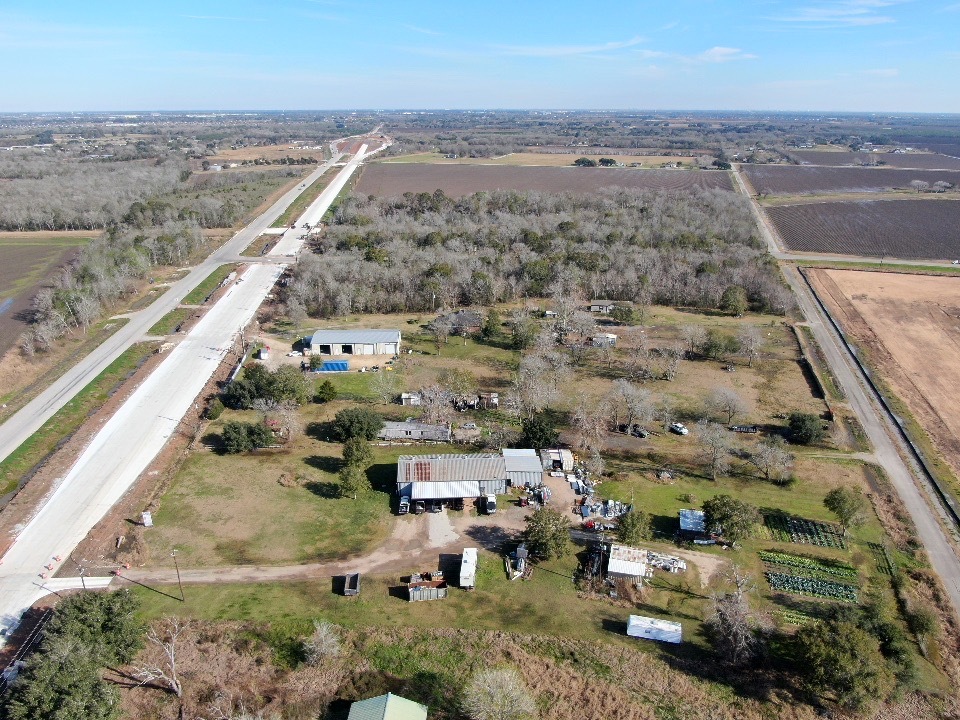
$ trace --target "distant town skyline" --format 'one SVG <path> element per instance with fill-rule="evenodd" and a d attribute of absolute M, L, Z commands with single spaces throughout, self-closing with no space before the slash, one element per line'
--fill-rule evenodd
<path fill-rule="evenodd" d="M 7 68 L 0 112 L 128 110 L 280 110 L 363 108 L 469 109 L 474 108 L 548 109 L 555 108 L 960 113 L 954 68 L 960 52 L 956 47 L 960 2 L 949 0 L 823 0 L 818 2 L 683 0 L 667 3 L 510 3 L 494 0 L 482 4 L 427 1 L 407 4 L 345 0 L 279 0 L 273 3 L 172 1 L 140 5 L 48 3 L 9 0 L 0 11 L 0 59 Z"/>

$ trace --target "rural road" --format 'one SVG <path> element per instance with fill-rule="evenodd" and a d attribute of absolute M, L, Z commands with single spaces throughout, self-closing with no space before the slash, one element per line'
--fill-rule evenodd
<path fill-rule="evenodd" d="M 62 561 L 125 493 L 171 437 L 200 392 L 229 352 L 239 331 L 248 324 L 285 269 L 285 264 L 256 263 L 249 266 L 221 297 L 102 427 L 3 556 L 0 566 L 0 634 L 6 634 L 17 625 L 24 610 L 45 594 L 46 576 L 56 573 Z M 364 144 L 307 211 L 312 216 L 322 216 L 364 157 L 367 148 Z M 230 241 L 229 255 L 236 254 L 276 218 L 282 208 L 277 205 Z M 290 232 L 272 251 L 283 258 L 298 252 L 306 234 Z M 80 587 L 80 578 L 74 578 L 72 586 L 65 578 L 56 579 L 60 587 Z M 174 307 L 180 295 L 176 290 L 170 301 Z M 105 580 L 87 578 L 87 584 Z M 218 261 L 210 260 L 210 270 Z M 145 329 L 147 322 L 136 325 Z"/>
<path fill-rule="evenodd" d="M 838 334 L 824 314 L 798 269 L 787 265 L 781 265 L 783 272 L 834 376 L 846 395 L 849 403 L 861 423 L 873 449 L 874 460 L 883 468 L 909 513 L 932 566 L 942 580 L 956 615 L 960 616 L 960 559 L 938 520 L 938 512 L 946 520 L 945 512 L 931 490 L 902 457 L 901 449 L 906 456 L 906 449 L 901 447 L 901 439 L 887 413 L 880 407 Z M 751 197 L 750 205 L 772 254 L 779 260 L 791 260 L 797 257 L 782 252 L 775 236 Z M 742 192 L 749 197 L 739 173 L 734 172 Z M 819 259 L 823 257 L 802 255 L 801 259 Z"/>

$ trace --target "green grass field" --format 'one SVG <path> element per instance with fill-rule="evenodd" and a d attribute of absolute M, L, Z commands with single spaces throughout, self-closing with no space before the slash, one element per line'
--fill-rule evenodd
<path fill-rule="evenodd" d="M 321 193 L 335 176 L 337 168 L 333 168 L 325 173 L 301 193 L 276 221 L 270 226 L 274 228 L 286 227 L 296 220 L 306 209 Z"/>
<path fill-rule="evenodd" d="M 176 327 L 189 318 L 196 310 L 189 308 L 178 307 L 168 313 L 149 329 L 148 334 L 154 336 L 161 336 L 168 335 L 174 332 Z"/>
<path fill-rule="evenodd" d="M 25 442 L 0 463 L 0 494 L 5 494 L 14 490 L 24 475 L 51 453 L 62 440 L 77 430 L 92 412 L 104 404 L 117 387 L 121 383 L 154 352 L 155 345 L 151 343 L 141 343 L 131 347 L 82 390 Z"/>
<path fill-rule="evenodd" d="M 223 265 L 215 270 L 196 287 L 181 300 L 182 305 L 198 305 L 202 303 L 208 295 L 213 292 L 228 275 L 236 270 L 236 265 Z"/>

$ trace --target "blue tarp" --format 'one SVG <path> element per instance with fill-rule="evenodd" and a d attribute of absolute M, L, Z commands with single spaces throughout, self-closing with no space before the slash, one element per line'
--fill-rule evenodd
<path fill-rule="evenodd" d="M 349 361 L 324 361 L 323 366 L 316 372 L 345 372 L 349 370 Z"/>

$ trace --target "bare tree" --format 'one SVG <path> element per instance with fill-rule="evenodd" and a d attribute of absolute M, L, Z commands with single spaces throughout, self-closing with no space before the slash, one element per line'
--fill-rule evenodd
<path fill-rule="evenodd" d="M 423 411 L 422 422 L 432 424 L 447 424 L 451 419 L 454 411 L 452 403 L 452 396 L 449 391 L 437 384 L 433 384 L 423 387 L 419 390 Z"/>
<path fill-rule="evenodd" d="M 781 482 L 787 477 L 795 459 L 794 455 L 787 450 L 784 440 L 779 436 L 772 436 L 759 443 L 755 451 L 750 454 L 750 462 L 756 466 L 763 474 L 767 481 Z"/>
<path fill-rule="evenodd" d="M 952 183 L 945 181 L 941 180 L 933 183 L 933 191 L 937 193 L 942 193 L 953 187 Z"/>
<path fill-rule="evenodd" d="M 181 635 L 186 632 L 190 625 L 188 621 L 183 621 L 176 617 L 166 617 L 150 628 L 147 634 L 147 640 L 161 650 L 163 659 L 161 664 L 140 666 L 134 668 L 133 675 L 139 679 L 142 684 L 159 681 L 179 698 L 183 697 L 183 690 L 177 667 L 177 643 Z"/>
<path fill-rule="evenodd" d="M 280 716 L 274 713 L 266 714 L 262 711 L 256 711 L 248 710 L 242 697 L 236 700 L 231 693 L 218 692 L 214 700 L 209 706 L 210 720 L 279 720 Z"/>
<path fill-rule="evenodd" d="M 697 442 L 701 449 L 701 455 L 710 468 L 711 478 L 716 481 L 718 476 L 730 469 L 730 452 L 733 446 L 732 434 L 724 426 L 702 419 L 697 425 Z"/>
<path fill-rule="evenodd" d="M 573 415 L 572 424 L 577 434 L 577 445 L 579 449 L 592 452 L 597 452 L 602 448 L 604 435 L 607 429 L 607 419 L 609 411 L 604 402 L 597 402 L 590 400 L 584 400 L 578 406 Z"/>
<path fill-rule="evenodd" d="M 711 392 L 707 399 L 707 408 L 712 412 L 718 413 L 725 416 L 727 424 L 731 424 L 734 418 L 745 413 L 748 410 L 746 404 L 736 391 L 729 388 L 721 387 L 716 387 Z"/>
<path fill-rule="evenodd" d="M 664 394 L 660 397 L 656 407 L 656 417 L 662 424 L 664 431 L 667 431 L 674 420 L 676 414 L 675 401 L 672 396 Z"/>
<path fill-rule="evenodd" d="M 444 317 L 434 319 L 429 325 L 428 328 L 433 338 L 439 356 L 442 347 L 448 340 L 449 336 L 454 328 L 451 321 Z"/>
<path fill-rule="evenodd" d="M 681 326 L 680 333 L 682 339 L 686 346 L 686 350 L 691 353 L 699 352 L 707 339 L 707 332 L 703 326 L 696 324 L 686 324 Z"/>
<path fill-rule="evenodd" d="M 370 384 L 371 390 L 375 393 L 382 403 L 386 404 L 392 402 L 400 390 L 401 381 L 396 371 L 384 371 L 374 374 Z"/>
<path fill-rule="evenodd" d="M 590 475 L 598 476 L 603 475 L 606 468 L 606 464 L 598 449 L 593 449 L 584 462 L 584 467 Z"/>
<path fill-rule="evenodd" d="M 469 717 L 473 720 L 527 720 L 537 717 L 536 705 L 530 692 L 517 670 L 511 667 L 481 669 L 474 673 L 464 691 L 462 702 Z"/>
<path fill-rule="evenodd" d="M 652 353 L 646 333 L 643 328 L 636 327 L 631 329 L 627 334 L 628 344 L 627 350 L 628 362 L 628 372 L 632 378 L 643 380 L 650 379 L 652 375 L 651 369 Z"/>
<path fill-rule="evenodd" d="M 918 193 L 925 192 L 929 189 L 930 185 L 927 181 L 919 180 L 910 181 L 910 187 L 917 191 Z"/>
<path fill-rule="evenodd" d="M 739 353 L 748 359 L 748 366 L 752 367 L 754 361 L 760 358 L 760 352 L 763 342 L 763 337 L 762 333 L 758 327 L 752 324 L 748 324 L 743 326 L 738 330 L 737 339 L 740 349 Z"/>
<path fill-rule="evenodd" d="M 299 298 L 294 296 L 288 298 L 286 302 L 286 313 L 288 318 L 294 327 L 295 333 L 299 335 L 301 328 L 308 318 L 308 314 L 304 302 Z"/>
<path fill-rule="evenodd" d="M 326 621 L 314 620 L 314 630 L 310 637 L 306 638 L 303 642 L 304 657 L 307 664 L 313 666 L 319 665 L 322 661 L 339 656 L 342 650 L 339 632 L 339 628 L 335 625 Z"/>
<path fill-rule="evenodd" d="M 753 612 L 750 607 L 747 595 L 754 587 L 752 579 L 734 564 L 725 574 L 725 578 L 732 587 L 728 592 L 714 592 L 711 596 L 711 604 L 708 624 L 712 632 L 714 648 L 723 660 L 733 666 L 740 666 L 759 656 L 763 650 L 762 632 L 769 624 L 763 616 Z"/>
<path fill-rule="evenodd" d="M 662 354 L 666 359 L 666 363 L 664 367 L 664 379 L 671 382 L 675 379 L 686 353 L 684 346 L 680 343 L 675 343 L 662 349 Z"/>

